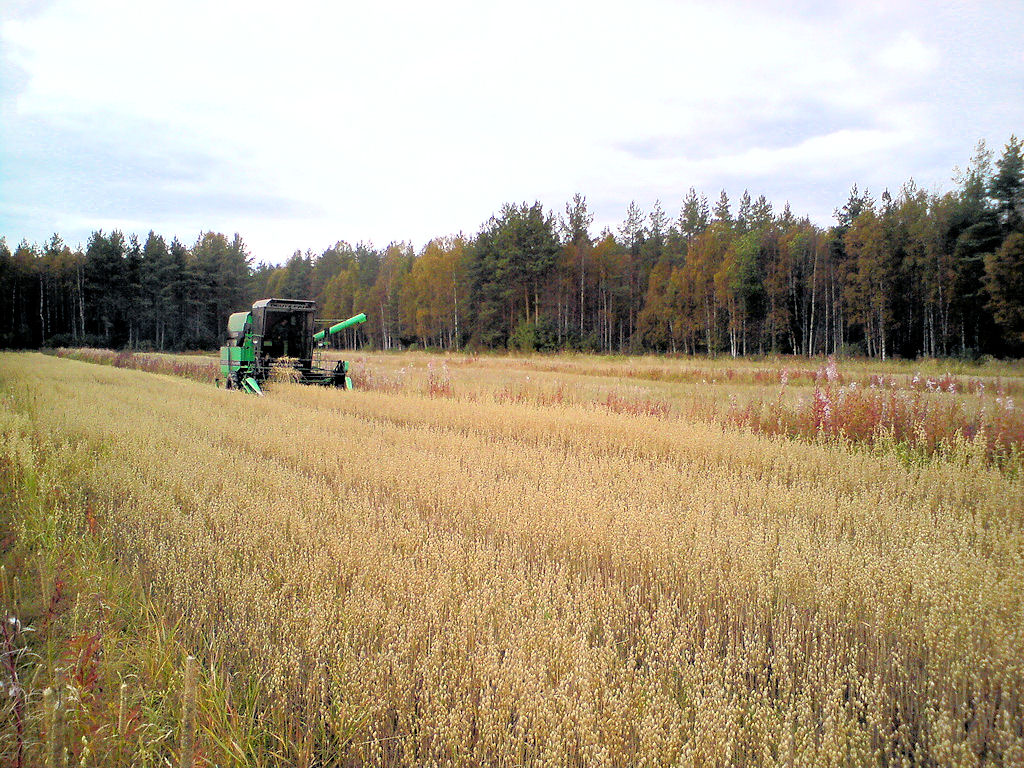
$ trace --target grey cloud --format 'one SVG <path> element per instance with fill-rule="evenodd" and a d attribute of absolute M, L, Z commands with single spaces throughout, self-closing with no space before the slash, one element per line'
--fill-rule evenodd
<path fill-rule="evenodd" d="M 35 206 L 52 210 L 57 215 L 154 221 L 190 219 L 203 227 L 203 222 L 232 217 L 281 219 L 322 215 L 322 208 L 255 188 L 247 169 L 226 161 L 211 153 L 187 148 L 157 127 L 109 126 L 101 132 L 94 126 L 59 126 L 40 119 L 23 120 L 5 131 L 8 160 L 0 170 L 0 202 L 7 207 L 22 200 L 31 200 Z M 145 145 L 135 137 L 146 136 Z"/>
<path fill-rule="evenodd" d="M 805 101 L 769 108 L 752 104 L 745 105 L 739 104 L 724 113 L 730 117 L 729 122 L 709 121 L 683 134 L 672 136 L 660 136 L 619 143 L 617 148 L 638 159 L 649 160 L 682 159 L 697 160 L 742 153 L 754 148 L 775 149 L 797 145 L 816 136 L 826 135 L 842 129 L 869 128 L 870 121 L 860 115 L 820 102 Z M 722 115 L 722 109 L 709 109 L 709 114 Z"/>

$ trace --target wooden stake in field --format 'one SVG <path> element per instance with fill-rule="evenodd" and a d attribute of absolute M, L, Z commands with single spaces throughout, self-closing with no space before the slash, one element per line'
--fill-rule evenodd
<path fill-rule="evenodd" d="M 61 722 L 59 703 L 53 689 L 48 687 L 44 690 L 43 698 L 46 734 L 47 741 L 46 745 L 45 760 L 46 768 L 60 768 L 63 764 Z"/>
<path fill-rule="evenodd" d="M 127 726 L 127 707 L 128 687 L 127 683 L 122 682 L 120 686 L 119 705 L 118 728 L 118 735 L 124 740 Z"/>
<path fill-rule="evenodd" d="M 180 768 L 192 768 L 195 755 L 197 695 L 198 679 L 198 666 L 196 658 L 190 655 L 186 658 L 182 702 L 181 734 L 180 753 Z"/>

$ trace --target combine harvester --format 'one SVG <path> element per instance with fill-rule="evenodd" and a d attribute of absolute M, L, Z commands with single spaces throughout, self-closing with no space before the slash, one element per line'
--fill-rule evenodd
<path fill-rule="evenodd" d="M 348 361 L 339 361 L 332 370 L 321 367 L 319 353 L 314 354 L 314 347 L 323 347 L 327 337 L 366 321 L 366 315 L 361 313 L 314 334 L 316 302 L 311 300 L 288 300 L 271 298 L 255 301 L 251 310 L 233 313 L 229 316 L 227 345 L 221 347 L 220 367 L 228 389 L 237 389 L 262 396 L 262 386 L 273 371 L 281 371 L 300 383 L 352 388 Z"/>

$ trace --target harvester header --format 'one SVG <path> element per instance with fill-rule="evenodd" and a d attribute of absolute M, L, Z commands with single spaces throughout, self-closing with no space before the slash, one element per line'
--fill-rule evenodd
<path fill-rule="evenodd" d="M 221 369 L 228 387 L 262 395 L 262 385 L 274 370 L 284 371 L 287 376 L 301 383 L 352 388 L 348 361 L 338 361 L 333 369 L 323 368 L 319 352 L 314 352 L 315 345 L 323 346 L 325 338 L 366 321 L 366 315 L 361 313 L 314 334 L 316 302 L 311 300 L 290 300 L 270 298 L 254 302 L 251 310 L 233 313 L 228 320 L 226 345 L 221 347 Z"/>

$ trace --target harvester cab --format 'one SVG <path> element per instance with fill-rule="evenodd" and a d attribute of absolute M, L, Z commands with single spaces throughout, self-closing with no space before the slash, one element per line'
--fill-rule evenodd
<path fill-rule="evenodd" d="M 348 361 L 338 361 L 332 369 L 324 368 L 317 347 L 324 345 L 327 337 L 366 321 L 366 315 L 361 313 L 314 334 L 316 302 L 311 300 L 287 300 L 270 298 L 254 302 L 251 310 L 234 313 L 228 319 L 227 345 L 221 347 L 221 370 L 228 387 L 262 395 L 262 386 L 275 370 L 283 372 L 284 376 L 300 383 L 352 388 Z"/>

